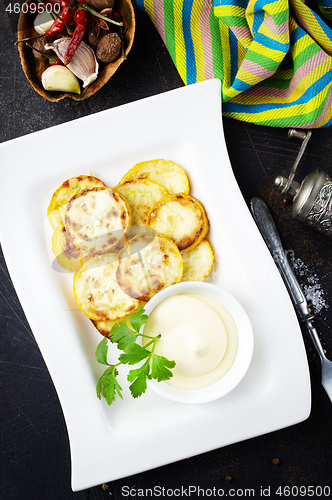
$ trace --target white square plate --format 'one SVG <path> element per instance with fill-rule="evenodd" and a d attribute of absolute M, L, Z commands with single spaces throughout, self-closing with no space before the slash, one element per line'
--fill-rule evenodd
<path fill-rule="evenodd" d="M 309 416 L 311 402 L 308 366 L 302 336 L 295 313 L 281 278 L 248 210 L 233 175 L 224 140 L 221 115 L 220 80 L 210 80 L 95 114 L 7 142 L 0 145 L 1 176 L 0 195 L 0 237 L 9 271 L 23 308 L 56 387 L 66 420 L 70 441 L 72 465 L 72 487 L 74 491 L 117 479 L 298 423 Z M 101 338 L 90 322 L 78 309 L 73 299 L 71 274 L 62 272 L 58 266 L 52 266 L 54 258 L 50 250 L 51 229 L 46 218 L 47 206 L 54 191 L 66 178 L 91 172 L 110 186 L 116 185 L 127 171 L 138 162 L 155 158 L 168 158 L 181 165 L 189 175 L 192 194 L 205 205 L 211 224 L 209 238 L 215 253 L 216 261 L 209 280 L 233 294 L 245 309 L 252 323 L 255 341 L 253 360 L 245 377 L 231 393 L 217 401 L 202 405 L 186 406 L 163 399 L 150 389 L 138 400 L 131 399 L 128 389 L 124 391 L 124 401 L 118 400 L 110 407 L 96 398 L 95 384 L 103 368 L 94 360 L 94 351 Z M 146 450 L 146 436 L 155 445 Z M 127 384 L 123 375 L 123 388 Z"/>

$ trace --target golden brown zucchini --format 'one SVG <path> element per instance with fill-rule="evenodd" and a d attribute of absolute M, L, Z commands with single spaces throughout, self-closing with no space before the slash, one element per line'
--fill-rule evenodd
<path fill-rule="evenodd" d="M 105 183 L 99 179 L 92 176 L 81 175 L 69 179 L 63 182 L 61 186 L 56 190 L 51 199 L 47 212 L 48 219 L 53 229 L 55 229 L 58 225 L 63 223 L 65 210 L 70 199 L 84 190 L 96 187 L 107 187 Z"/>
<path fill-rule="evenodd" d="M 74 274 L 74 278 L 73 287 L 75 300 L 79 308 L 86 316 L 95 321 L 113 321 L 122 318 L 135 311 L 139 306 L 139 301 L 127 295 L 118 284 L 116 278 L 116 272 L 118 264 L 116 254 L 109 253 L 101 256 L 94 257 L 85 264 L 82 271 Z"/>
<path fill-rule="evenodd" d="M 117 273 L 117 280 L 122 289 L 130 296 L 144 301 L 148 301 L 157 293 L 164 288 L 181 281 L 183 270 L 183 264 L 181 255 L 177 247 L 172 241 L 167 238 L 147 233 L 133 237 L 129 242 L 130 256 L 125 248 L 119 253 L 118 257 L 119 261 Z"/>
<path fill-rule="evenodd" d="M 65 214 L 65 226 L 69 241 L 82 251 L 97 254 L 109 252 L 125 239 L 127 228 L 131 223 L 131 213 L 129 205 L 123 197 L 118 193 L 109 188 L 94 188 L 85 191 L 75 196 L 69 201 Z"/>
<path fill-rule="evenodd" d="M 92 255 L 84 253 L 78 249 L 68 241 L 66 230 L 64 225 L 60 224 L 55 230 L 52 237 L 52 250 L 55 255 L 58 262 L 60 266 L 69 271 L 78 272 L 82 267 L 83 263 L 87 261 Z"/>
<path fill-rule="evenodd" d="M 172 161 L 163 159 L 158 159 L 141 162 L 137 164 L 130 170 L 127 173 L 122 179 L 120 183 L 122 184 L 130 180 L 137 179 L 147 179 L 156 182 L 166 188 L 169 194 L 182 193 L 189 194 L 190 189 L 187 175 L 181 167 Z"/>
<path fill-rule="evenodd" d="M 196 199 L 188 195 L 179 194 L 168 195 L 163 198 L 153 207 L 148 216 L 147 221 L 147 225 L 155 230 L 157 234 L 165 236 L 173 240 L 181 251 L 189 251 L 196 247 L 204 239 L 208 232 L 209 228 L 209 222 L 203 205 Z"/>
<path fill-rule="evenodd" d="M 214 255 L 211 247 L 207 240 L 203 240 L 199 245 L 192 250 L 182 253 L 183 263 L 183 272 L 182 281 L 204 281 L 208 276 L 211 270 L 213 263 L 214 259 Z"/>
<path fill-rule="evenodd" d="M 156 203 L 159 200 L 164 196 L 168 194 L 165 188 L 155 182 L 145 179 L 134 179 L 114 187 L 113 190 L 120 193 L 127 201 L 131 209 L 132 217 L 132 226 L 145 226 L 147 217 L 151 209 Z"/>

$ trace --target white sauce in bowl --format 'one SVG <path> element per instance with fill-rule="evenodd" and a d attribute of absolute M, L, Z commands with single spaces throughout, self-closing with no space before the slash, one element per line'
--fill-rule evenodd
<path fill-rule="evenodd" d="M 198 294 L 178 294 L 170 297 L 161 302 L 151 313 L 144 329 L 144 335 L 153 336 L 162 335 L 156 344 L 155 353 L 175 361 L 177 365 L 172 369 L 173 377 L 166 382 L 173 386 L 184 389 L 196 389 L 204 387 L 217 381 L 229 370 L 235 358 L 237 350 L 237 331 L 234 321 L 227 309 L 214 299 Z M 143 338 L 143 345 L 147 343 L 148 339 Z"/>

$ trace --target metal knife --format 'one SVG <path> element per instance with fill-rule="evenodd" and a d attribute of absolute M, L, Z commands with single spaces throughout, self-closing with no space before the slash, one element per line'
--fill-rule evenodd
<path fill-rule="evenodd" d="M 332 363 L 326 357 L 316 330 L 312 322 L 314 316 L 309 313 L 308 307 L 306 299 L 293 270 L 290 265 L 282 245 L 280 237 L 271 213 L 266 203 L 262 200 L 258 198 L 253 198 L 250 203 L 251 212 L 283 279 L 299 317 L 305 325 L 311 340 L 319 356 L 321 363 L 321 378 L 322 384 L 329 398 L 332 403 Z"/>

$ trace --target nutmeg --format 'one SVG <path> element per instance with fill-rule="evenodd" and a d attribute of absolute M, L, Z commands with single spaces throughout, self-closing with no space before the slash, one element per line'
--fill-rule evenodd
<path fill-rule="evenodd" d="M 98 60 L 103 63 L 108 63 L 112 62 L 117 59 L 120 53 L 121 49 L 121 39 L 117 33 L 109 33 L 101 38 L 96 49 L 96 56 Z"/>
<path fill-rule="evenodd" d="M 99 12 L 103 9 L 108 8 L 113 8 L 114 6 L 114 0 L 86 0 L 86 3 L 92 7 L 94 9 Z"/>

